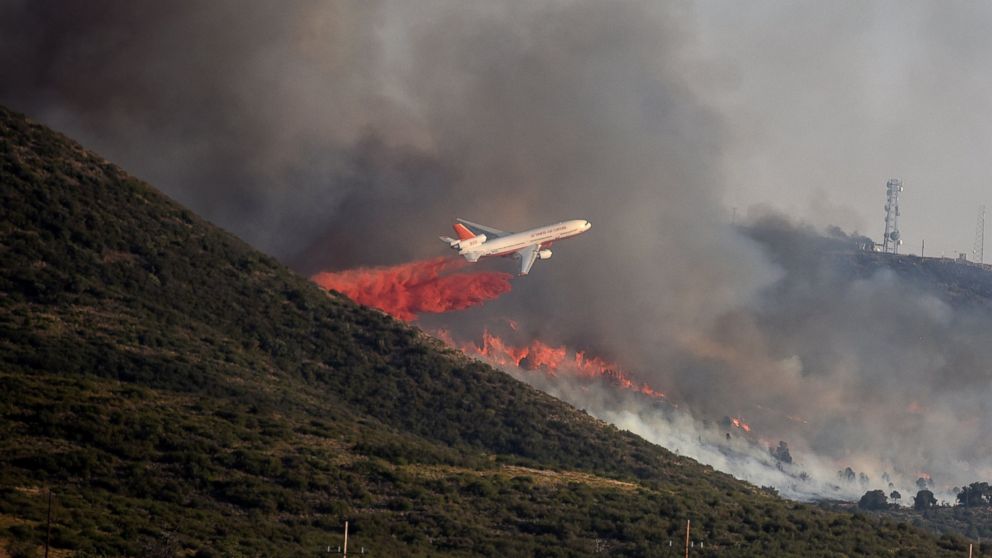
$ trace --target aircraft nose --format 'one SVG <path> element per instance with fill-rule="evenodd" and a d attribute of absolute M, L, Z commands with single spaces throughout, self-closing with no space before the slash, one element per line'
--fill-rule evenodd
<path fill-rule="evenodd" d="M 586 220 L 583 227 L 583 231 L 588 230 L 591 228 L 591 223 L 587 220 Z"/>

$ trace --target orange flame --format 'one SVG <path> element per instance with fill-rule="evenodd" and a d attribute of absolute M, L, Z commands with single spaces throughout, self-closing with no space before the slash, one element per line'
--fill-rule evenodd
<path fill-rule="evenodd" d="M 575 351 L 570 359 L 568 349 L 564 346 L 553 346 L 536 339 L 524 346 L 514 346 L 488 330 L 483 333 L 481 345 L 469 342 L 462 344 L 455 342 L 447 332 L 438 332 L 437 336 L 451 346 L 459 349 L 471 356 L 477 356 L 499 366 L 514 366 L 531 370 L 541 370 L 550 376 L 565 375 L 589 379 L 604 379 L 621 389 L 635 391 L 654 398 L 664 398 L 665 394 L 644 383 L 637 383 L 618 365 L 596 356 L 591 356 L 582 351 Z"/>
<path fill-rule="evenodd" d="M 731 417 L 731 424 L 736 427 L 744 431 L 749 433 L 751 430 L 751 426 L 738 417 Z"/>
<path fill-rule="evenodd" d="M 316 273 L 311 279 L 325 289 L 338 291 L 358 303 L 377 308 L 405 321 L 412 321 L 421 313 L 440 313 L 468 308 L 496 298 L 509 291 L 512 275 L 498 272 L 458 272 L 468 264 L 462 259 L 442 258 L 418 261 L 387 267 L 362 268 L 333 272 Z"/>

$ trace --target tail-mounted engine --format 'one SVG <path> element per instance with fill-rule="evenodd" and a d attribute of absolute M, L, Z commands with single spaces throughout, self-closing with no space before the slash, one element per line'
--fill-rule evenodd
<path fill-rule="evenodd" d="M 478 235 L 471 238 L 459 240 L 443 236 L 438 237 L 443 241 L 449 244 L 449 247 L 453 249 L 462 251 L 471 249 L 479 246 L 484 243 L 488 238 L 484 235 Z"/>
<path fill-rule="evenodd" d="M 483 244 L 487 239 L 486 235 L 482 234 L 466 239 L 457 241 L 451 246 L 462 251 L 470 250 Z"/>

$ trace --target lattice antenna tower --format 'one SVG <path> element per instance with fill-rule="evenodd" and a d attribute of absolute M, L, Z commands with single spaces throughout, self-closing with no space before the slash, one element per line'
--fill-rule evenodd
<path fill-rule="evenodd" d="M 898 254 L 898 246 L 902 244 L 900 232 L 898 226 L 898 220 L 900 213 L 899 204 L 899 194 L 904 190 L 901 179 L 892 178 L 887 181 L 886 188 L 886 202 L 885 209 L 886 213 L 885 222 L 885 230 L 883 240 L 883 253 Z"/>
<path fill-rule="evenodd" d="M 984 264 L 984 249 L 985 227 L 985 220 L 986 206 L 981 204 L 978 214 L 973 251 L 973 261 Z"/>

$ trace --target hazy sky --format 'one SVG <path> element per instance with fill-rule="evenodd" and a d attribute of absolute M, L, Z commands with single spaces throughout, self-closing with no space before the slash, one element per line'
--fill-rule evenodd
<path fill-rule="evenodd" d="M 0 99 L 77 137 L 272 254 L 290 251 L 281 241 L 311 220 L 284 200 L 311 197 L 313 188 L 293 186 L 285 193 L 270 168 L 313 157 L 312 153 L 291 153 L 301 141 L 329 151 L 327 135 L 345 142 L 388 121 L 388 143 L 426 144 L 419 96 L 432 91 L 410 89 L 411 69 L 424 74 L 417 36 L 453 13 L 472 11 L 479 20 L 503 18 L 503 4 L 448 2 L 292 2 L 280 6 L 220 1 L 211 4 L 95 1 L 85 4 L 0 0 Z M 589 61 L 591 74 L 606 62 L 617 68 L 644 65 L 652 47 L 666 66 L 663 87 L 687 87 L 710 114 L 697 116 L 716 149 L 724 206 L 744 217 L 755 206 L 770 206 L 817 225 L 833 224 L 879 238 L 883 229 L 884 183 L 890 176 L 904 179 L 901 221 L 905 252 L 917 253 L 924 238 L 930 255 L 972 251 L 978 206 L 992 201 L 989 156 L 992 144 L 992 3 L 977 1 L 767 1 L 704 0 L 682 3 L 622 2 L 599 11 L 638 11 L 660 39 L 634 56 Z M 590 24 L 560 19 L 543 31 L 550 45 L 566 27 L 606 53 L 616 44 L 603 39 L 608 19 L 599 14 Z M 241 195 L 203 194 L 204 175 L 238 175 Z M 329 160 L 323 170 L 309 161 L 294 183 L 324 182 L 335 165 Z M 473 41 L 456 15 L 442 33 Z M 179 172 L 177 164 L 193 168 L 209 157 L 225 170 Z M 239 229 L 245 211 L 256 213 L 262 233 Z M 575 0 L 558 0 L 534 4 L 562 15 Z M 496 48 L 527 33 L 513 31 L 492 42 Z M 516 9 L 519 31 L 525 28 L 528 10 Z M 529 71 L 524 61 L 512 71 L 524 75 Z M 233 163 L 247 159 L 249 164 L 235 170 Z M 248 185 L 268 181 L 268 190 Z"/>
<path fill-rule="evenodd" d="M 906 187 L 901 199 L 904 252 L 919 253 L 921 240 L 926 239 L 928 255 L 972 250 L 978 206 L 992 201 L 992 2 L 857 1 L 803 2 L 704 0 L 695 4 L 699 57 L 704 60 L 693 86 L 717 108 L 733 135 L 723 160 L 727 183 L 726 203 L 743 211 L 753 204 L 768 204 L 819 225 L 835 224 L 879 239 L 883 228 L 884 185 L 888 177 L 901 177 Z"/>

